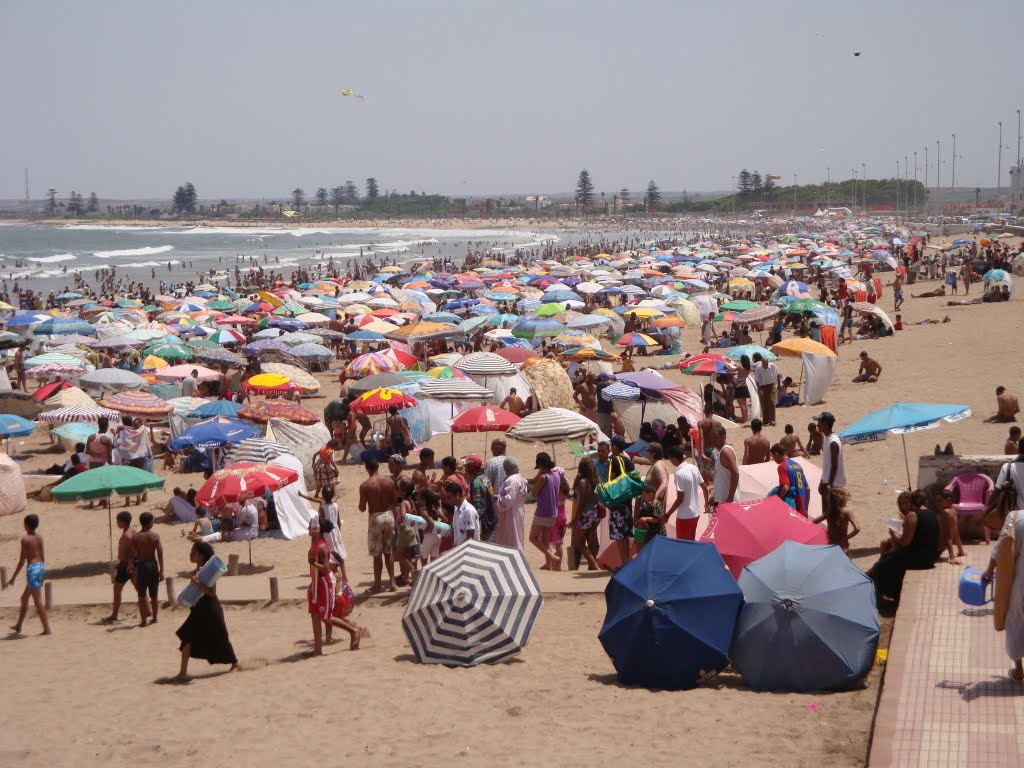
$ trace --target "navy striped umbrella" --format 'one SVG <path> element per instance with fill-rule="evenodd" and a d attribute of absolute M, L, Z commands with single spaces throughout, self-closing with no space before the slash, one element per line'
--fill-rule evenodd
<path fill-rule="evenodd" d="M 524 555 L 519 550 L 473 540 L 469 540 L 424 568 L 417 579 L 402 618 L 403 628 L 419 662 L 465 667 L 497 661 L 518 652 L 527 644 L 543 600 L 539 586 Z"/>

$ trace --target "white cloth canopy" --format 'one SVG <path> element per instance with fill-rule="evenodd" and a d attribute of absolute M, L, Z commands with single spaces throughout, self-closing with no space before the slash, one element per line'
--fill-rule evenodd
<path fill-rule="evenodd" d="M 813 354 L 805 352 L 801 354 L 803 365 L 803 384 L 800 401 L 802 405 L 815 405 L 822 402 L 827 391 L 833 380 L 838 361 L 837 357 Z"/>

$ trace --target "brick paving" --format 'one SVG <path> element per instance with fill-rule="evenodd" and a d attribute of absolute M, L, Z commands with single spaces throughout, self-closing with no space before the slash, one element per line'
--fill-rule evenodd
<path fill-rule="evenodd" d="M 964 605 L 958 598 L 958 582 L 964 569 L 941 562 L 933 570 L 908 572 L 894 626 L 869 758 L 871 768 L 1002 766 L 1024 766 L 1024 685 L 1011 680 L 1008 675 L 1012 665 L 1004 650 L 1004 635 L 993 630 L 991 605 L 979 608 Z M 968 562 L 979 571 L 984 569 L 991 548 L 981 545 L 966 546 Z"/>

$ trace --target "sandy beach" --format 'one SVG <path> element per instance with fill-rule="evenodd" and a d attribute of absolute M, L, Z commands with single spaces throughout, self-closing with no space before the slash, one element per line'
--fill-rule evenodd
<path fill-rule="evenodd" d="M 53 637 L 34 637 L 39 625 L 30 611 L 25 637 L 7 636 L 0 655 L 5 687 L 0 762 L 6 765 L 168 764 L 240 760 L 251 766 L 293 764 L 316 742 L 330 763 L 353 760 L 359 765 L 553 765 L 578 762 L 607 767 L 629 761 L 664 766 L 686 754 L 686 765 L 863 766 L 881 673 L 877 667 L 858 691 L 809 695 L 753 693 L 731 671 L 699 691 L 666 693 L 621 687 L 596 637 L 604 615 L 604 596 L 592 586 L 608 577 L 575 571 L 544 575 L 547 598 L 529 648 L 508 663 L 466 670 L 416 665 L 399 624 L 407 590 L 362 602 L 354 615 L 372 634 L 355 654 L 339 642 L 321 659 L 305 660 L 312 631 L 300 591 L 273 608 L 257 604 L 227 608 L 227 623 L 244 671 L 230 675 L 195 661 L 189 686 L 163 684 L 178 668 L 176 629 L 186 614 L 181 608 L 164 611 L 157 626 L 139 630 L 135 605 L 127 605 L 119 626 L 101 626 L 104 607 L 60 607 L 62 594 L 108 587 L 106 511 L 30 501 L 28 511 L 39 514 L 57 607 L 52 614 Z M 946 298 L 914 299 L 909 296 L 938 286 L 933 280 L 909 286 L 902 314 L 907 328 L 890 338 L 843 345 L 834 383 L 820 407 L 780 409 L 777 427 L 764 430 L 773 443 L 790 422 L 803 440 L 812 416 L 827 408 L 842 426 L 893 401 L 964 403 L 975 413 L 965 421 L 905 437 L 913 476 L 917 457 L 951 441 L 958 455 L 1000 454 L 1008 427 L 982 421 L 995 410 L 994 388 L 1000 383 L 1019 396 L 1024 363 L 1014 350 L 1024 328 L 1019 302 L 948 308 Z M 908 487 L 901 440 L 845 448 L 850 508 L 863 530 L 852 542 L 855 564 L 866 569 L 874 561 L 899 489 Z M 360 465 L 342 469 L 340 498 L 350 580 L 358 594 L 371 583 L 365 520 L 355 507 L 355 490 L 365 475 Z M 255 542 L 253 573 L 290 577 L 306 574 L 306 540 Z M 157 524 L 164 544 L 169 575 L 187 572 L 189 547 L 181 536 L 184 525 Z M 65 457 L 41 452 L 47 440 L 38 433 L 15 441 L 25 472 L 62 462 Z M 0 518 L 0 562 L 14 570 L 20 516 Z M 852 384 L 862 349 L 884 366 L 878 384 Z M 200 476 L 168 476 L 165 489 L 131 512 L 161 509 L 175 485 L 199 484 Z M 336 372 L 321 375 L 322 396 L 304 401 L 315 412 L 337 393 Z M 510 441 L 509 450 L 528 474 L 539 447 Z M 478 434 L 456 436 L 455 455 L 481 452 L 487 441 Z M 2 619 L 12 624 L 19 585 L 0 596 Z M 683 349 L 700 352 L 698 327 L 683 330 Z M 799 376 L 799 359 L 784 358 L 777 363 L 783 375 Z M 246 544 L 217 545 L 218 553 L 248 557 Z M 669 370 L 666 377 L 693 387 L 705 381 Z M 431 442 L 439 457 L 448 454 L 448 435 Z M 570 467 L 568 450 L 556 447 L 559 464 Z M 879 305 L 891 312 L 892 297 L 888 288 Z M 527 554 L 535 569 L 544 561 L 533 549 Z M 883 626 L 884 646 L 892 620 Z M 41 481 L 27 478 L 30 491 Z"/>

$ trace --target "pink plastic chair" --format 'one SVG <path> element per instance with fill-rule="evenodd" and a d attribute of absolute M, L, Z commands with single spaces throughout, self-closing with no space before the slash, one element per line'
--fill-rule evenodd
<path fill-rule="evenodd" d="M 958 487 L 960 501 L 952 506 L 959 516 L 980 516 L 984 514 L 988 498 L 994 488 L 994 481 L 986 475 L 979 473 L 966 473 L 957 476 L 946 486 L 946 490 L 952 491 Z M 986 544 L 990 543 L 990 528 L 983 526 Z"/>

